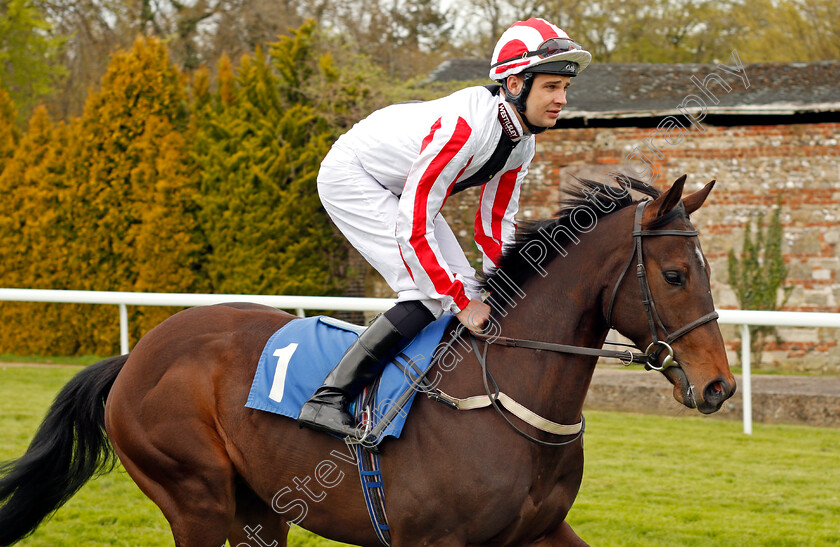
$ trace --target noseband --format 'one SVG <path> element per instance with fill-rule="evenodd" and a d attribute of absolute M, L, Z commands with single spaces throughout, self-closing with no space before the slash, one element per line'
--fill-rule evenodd
<path fill-rule="evenodd" d="M 642 300 L 647 317 L 652 340 L 645 351 L 646 358 L 645 367 L 649 370 L 656 370 L 661 371 L 672 366 L 679 366 L 673 358 L 674 353 L 670 344 L 684 335 L 698 327 L 719 318 L 718 312 L 713 311 L 687 324 L 671 333 L 666 329 L 660 318 L 656 308 L 650 288 L 643 258 L 643 236 L 676 236 L 693 237 L 699 235 L 697 230 L 643 230 L 641 224 L 644 211 L 650 201 L 646 200 L 639 203 L 636 208 L 633 229 L 634 251 L 614 286 L 608 308 L 607 317 L 607 323 L 613 328 L 611 319 L 613 307 L 619 287 L 636 258 L 636 274 L 639 282 Z M 668 353 L 659 365 L 659 356 L 663 349 Z M 659 328 L 665 336 L 664 340 L 658 337 Z M 684 207 L 681 202 L 678 207 Z"/>

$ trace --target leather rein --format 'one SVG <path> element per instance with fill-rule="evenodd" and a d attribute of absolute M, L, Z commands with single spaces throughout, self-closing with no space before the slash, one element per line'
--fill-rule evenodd
<path fill-rule="evenodd" d="M 643 237 L 666 236 L 693 237 L 699 235 L 697 230 L 643 230 L 641 224 L 644 211 L 650 200 L 640 201 L 636 208 L 633 232 L 634 250 L 613 289 L 608 307 L 607 322 L 612 329 L 612 312 L 619 287 L 636 259 L 636 273 L 651 334 L 653 340 L 644 352 L 618 351 L 568 345 L 524 339 L 488 335 L 469 332 L 470 340 L 482 370 L 486 395 L 464 399 L 452 397 L 438 390 L 427 395 L 460 410 L 493 406 L 519 434 L 540 445 L 556 447 L 567 445 L 575 441 L 583 434 L 584 428 L 583 416 L 578 424 L 568 425 L 556 424 L 538 416 L 520 405 L 501 392 L 488 370 L 486 359 L 487 350 L 490 344 L 544 351 L 619 359 L 625 366 L 634 363 L 644 364 L 647 370 L 662 371 L 671 366 L 679 366 L 670 344 L 691 331 L 718 318 L 718 313 L 713 311 L 669 333 L 659 317 L 650 288 L 643 260 Z M 500 406 L 500 402 L 512 413 L 536 428 L 558 435 L 577 434 L 571 440 L 553 443 L 537 439 L 520 429 L 505 415 Z M 485 342 L 484 352 L 479 352 L 476 340 Z M 460 324 L 450 343 L 455 340 L 463 329 Z M 667 350 L 667 354 L 659 365 L 659 356 L 663 350 Z M 666 336 L 661 340 L 658 334 L 660 329 Z"/>

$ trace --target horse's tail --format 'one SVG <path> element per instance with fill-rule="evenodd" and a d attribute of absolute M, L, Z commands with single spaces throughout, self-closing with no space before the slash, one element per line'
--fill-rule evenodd
<path fill-rule="evenodd" d="M 82 370 L 60 391 L 26 452 L 20 459 L 0 464 L 0 546 L 9 546 L 33 532 L 42 521 L 67 501 L 85 483 L 96 473 L 111 471 L 116 461 L 105 431 L 104 422 L 105 401 L 116 378 L 129 356 L 124 355 L 104 360 Z"/>

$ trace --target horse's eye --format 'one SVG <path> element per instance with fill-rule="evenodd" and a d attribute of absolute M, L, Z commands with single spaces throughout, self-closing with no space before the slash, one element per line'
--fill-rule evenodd
<path fill-rule="evenodd" d="M 681 286 L 685 284 L 685 278 L 682 272 L 675 270 L 663 271 L 663 276 L 668 284 L 677 286 Z"/>

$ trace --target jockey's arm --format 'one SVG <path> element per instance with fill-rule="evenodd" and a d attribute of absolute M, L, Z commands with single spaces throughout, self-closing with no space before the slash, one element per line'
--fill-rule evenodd
<path fill-rule="evenodd" d="M 443 116 L 433 125 L 429 134 L 423 142 L 423 148 L 413 164 L 400 197 L 395 233 L 405 265 L 419 289 L 431 298 L 441 301 L 442 309 L 457 314 L 467 308 L 471 301 L 465 291 L 464 282 L 455 276 L 443 257 L 435 235 L 434 224 L 454 182 L 470 162 L 473 154 L 471 140 L 472 128 L 461 116 Z"/>

